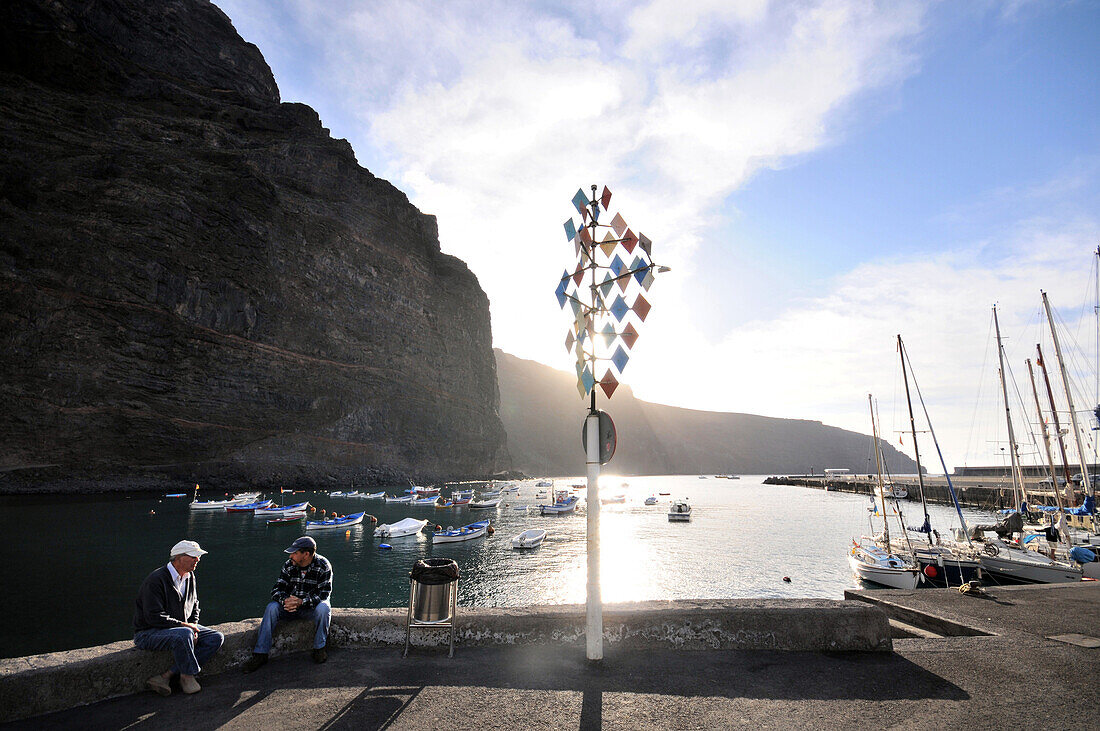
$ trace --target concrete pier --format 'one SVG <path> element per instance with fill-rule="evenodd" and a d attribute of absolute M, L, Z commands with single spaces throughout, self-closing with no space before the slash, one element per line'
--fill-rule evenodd
<path fill-rule="evenodd" d="M 449 660 L 445 648 L 421 643 L 404 659 L 400 647 L 386 642 L 370 648 L 336 647 L 325 665 L 314 665 L 297 644 L 255 673 L 226 672 L 201 679 L 203 691 L 191 697 L 176 693 L 166 699 L 147 691 L 10 724 L 12 728 L 242 728 L 471 729 L 500 728 L 559 729 L 716 729 L 742 725 L 767 728 L 988 728 L 1040 723 L 1053 728 L 1095 728 L 1100 654 L 1094 628 L 1100 626 L 1100 582 L 1040 587 L 998 587 L 981 596 L 962 595 L 955 589 L 852 592 L 849 603 L 908 619 L 895 625 L 892 652 L 847 652 L 733 648 L 695 649 L 709 644 L 679 645 L 674 641 L 607 643 L 605 659 L 596 665 L 585 661 L 583 643 L 554 641 L 470 645 L 464 640 Z M 813 614 L 774 615 L 777 623 L 816 623 Z M 527 609 L 506 613 L 522 617 Z"/>

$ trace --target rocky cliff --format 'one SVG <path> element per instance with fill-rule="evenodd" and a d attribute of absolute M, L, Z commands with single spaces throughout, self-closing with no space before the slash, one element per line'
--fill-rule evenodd
<path fill-rule="evenodd" d="M 658 405 L 635 399 L 629 387 L 620 386 L 610 401 L 600 400 L 600 407 L 612 416 L 618 432 L 618 448 L 607 470 L 615 474 L 737 474 L 808 473 L 812 468 L 820 475 L 825 468 L 846 468 L 857 474 L 873 470 L 870 436 L 829 426 L 816 421 L 775 418 L 745 414 L 701 411 Z M 500 413 L 508 434 L 508 445 L 515 468 L 533 475 L 583 475 L 585 459 L 580 433 L 588 405 L 576 395 L 575 376 L 495 350 L 501 395 Z M 880 441 L 888 466 L 893 473 L 916 473 L 916 463 L 884 441 Z"/>
<path fill-rule="evenodd" d="M 418 479 L 485 474 L 507 466 L 486 295 L 463 262 L 440 252 L 435 219 L 418 211 L 399 190 L 359 166 L 347 141 L 332 139 L 311 107 L 281 103 L 274 78 L 258 49 L 239 38 L 227 16 L 205 0 L 9 0 L 0 5 L 0 300 L 0 490 L 155 485 L 165 479 L 268 486 L 387 481 L 404 474 Z"/>

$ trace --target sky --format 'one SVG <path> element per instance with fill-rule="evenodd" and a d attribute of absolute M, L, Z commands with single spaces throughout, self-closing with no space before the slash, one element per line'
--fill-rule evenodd
<path fill-rule="evenodd" d="M 441 249 L 466 261 L 490 299 L 494 345 L 517 356 L 571 371 L 574 358 L 563 345 L 571 320 L 553 295 L 562 271 L 576 259 L 562 228 L 577 188 L 609 187 L 615 209 L 654 242 L 653 259 L 672 270 L 659 276 L 646 296 L 653 305 L 623 378 L 640 399 L 689 408 L 809 419 L 869 434 L 868 393 L 877 397 L 885 439 L 913 454 L 895 339 L 901 334 L 947 466 L 1003 463 L 1006 430 L 990 311 L 997 304 L 1017 434 L 1038 428 L 1024 359 L 1054 346 L 1040 325 L 1040 290 L 1046 291 L 1062 327 L 1078 410 L 1096 405 L 1095 253 L 1100 234 L 1100 0 L 987 0 L 896 3 L 852 0 L 654 0 L 650 2 L 449 2 L 314 0 L 216 0 L 243 38 L 260 47 L 286 100 L 311 105 L 335 137 L 350 140 L 360 165 L 398 186 L 420 210 L 438 217 Z M 928 434 L 921 434 L 923 462 L 940 472 Z M 1020 451 L 1031 461 L 1039 450 L 1026 442 Z M 1099 433 L 1081 416 L 1088 439 Z"/>

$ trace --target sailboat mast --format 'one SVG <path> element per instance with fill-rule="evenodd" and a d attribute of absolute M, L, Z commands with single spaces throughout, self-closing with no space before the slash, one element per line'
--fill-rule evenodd
<path fill-rule="evenodd" d="M 924 488 L 924 483 L 916 434 L 915 423 L 905 362 L 905 356 L 903 343 L 899 333 L 897 337 L 899 355 L 901 359 L 901 367 L 905 388 L 915 456 L 919 489 L 924 517 L 924 523 L 921 530 L 926 532 L 929 543 L 932 543 L 931 529 Z"/>
<path fill-rule="evenodd" d="M 1040 344 L 1036 344 L 1037 354 L 1037 364 L 1041 369 L 1054 424 L 1055 432 L 1063 467 L 1063 473 L 1066 485 L 1070 485 L 1070 474 L 1068 466 L 1068 460 L 1058 414 L 1048 373 L 1042 353 Z"/>
<path fill-rule="evenodd" d="M 994 304 L 993 313 L 999 362 L 999 375 L 1003 398 L 1008 434 L 1014 493 L 1017 511 L 1021 510 L 1021 502 L 1026 501 L 1026 497 L 1011 417 L 1007 392 L 1002 341 L 1000 332 L 996 306 Z"/>
<path fill-rule="evenodd" d="M 888 521 L 888 515 L 885 500 L 885 488 L 883 476 L 882 461 L 879 442 L 879 437 L 875 417 L 873 401 L 871 394 L 869 394 L 868 398 L 871 415 L 872 425 L 872 435 L 874 446 L 879 491 L 882 508 L 882 514 L 884 527 L 883 534 L 884 547 L 889 551 L 890 543 Z"/>
<path fill-rule="evenodd" d="M 1071 390 L 1062 355 L 1048 299 L 1045 291 L 1041 291 L 1042 298 L 1053 341 L 1065 392 L 1080 463 L 1082 480 L 1082 489 L 1087 494 L 1092 493 L 1095 502 L 1096 494 L 1088 470 L 1086 455 L 1082 447 L 1078 422 L 1072 399 Z"/>
<path fill-rule="evenodd" d="M 1063 506 L 1057 484 L 1058 479 L 1050 443 L 1050 438 L 1046 422 L 1043 415 L 1031 359 L 1026 359 L 1031 387 L 1042 434 L 1046 454 L 1049 467 L 1049 472 L 1056 501 L 1057 507 L 1061 510 Z"/>

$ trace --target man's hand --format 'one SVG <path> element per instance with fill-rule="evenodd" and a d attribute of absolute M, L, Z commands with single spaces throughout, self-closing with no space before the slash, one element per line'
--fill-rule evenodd
<path fill-rule="evenodd" d="M 290 612 L 294 612 L 302 605 L 303 601 L 300 597 L 294 596 L 289 596 L 284 602 L 283 606 L 285 611 Z"/>
<path fill-rule="evenodd" d="M 199 626 L 196 624 L 184 622 L 180 625 L 187 627 L 192 630 L 195 639 L 197 639 L 200 631 Z"/>

